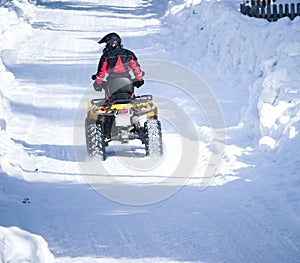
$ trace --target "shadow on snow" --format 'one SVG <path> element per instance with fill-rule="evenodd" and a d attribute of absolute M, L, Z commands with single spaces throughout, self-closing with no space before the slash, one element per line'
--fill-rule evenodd
<path fill-rule="evenodd" d="M 68 145 L 59 145 L 39 144 L 29 144 L 21 140 L 17 140 L 13 139 L 14 143 L 20 144 L 25 148 L 27 152 L 36 156 L 44 156 L 48 158 L 57 159 L 63 161 L 67 161 L 74 162 L 79 160 L 76 160 L 74 152 L 74 147 L 76 146 Z"/>

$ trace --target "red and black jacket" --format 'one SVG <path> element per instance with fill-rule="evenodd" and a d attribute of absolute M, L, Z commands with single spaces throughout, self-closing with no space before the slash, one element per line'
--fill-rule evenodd
<path fill-rule="evenodd" d="M 129 50 L 125 49 L 121 47 L 118 47 L 114 49 L 104 50 L 99 62 L 96 79 L 97 84 L 101 84 L 107 73 L 109 75 L 108 78 L 122 77 L 126 77 L 131 78 L 129 73 L 131 69 L 137 80 L 142 80 L 143 76 L 139 63 L 137 62 L 137 58 L 133 52 Z"/>

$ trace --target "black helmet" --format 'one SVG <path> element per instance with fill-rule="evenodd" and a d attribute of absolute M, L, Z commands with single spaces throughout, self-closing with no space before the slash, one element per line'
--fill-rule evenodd
<path fill-rule="evenodd" d="M 98 42 L 99 44 L 106 43 L 106 47 L 110 47 L 114 48 L 118 46 L 121 46 L 121 39 L 119 35 L 114 32 L 112 33 L 110 33 L 106 35 L 99 41 Z"/>

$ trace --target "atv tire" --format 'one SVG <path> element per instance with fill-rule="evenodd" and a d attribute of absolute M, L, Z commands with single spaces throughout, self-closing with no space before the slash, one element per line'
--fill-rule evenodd
<path fill-rule="evenodd" d="M 86 144 L 86 148 L 87 152 L 90 156 L 94 156 L 96 154 L 95 145 L 95 141 L 96 125 L 94 120 L 94 122 L 86 118 L 85 121 L 85 130 Z"/>
<path fill-rule="evenodd" d="M 103 161 L 107 160 L 106 159 L 106 151 L 105 146 L 106 148 L 107 144 L 105 141 L 104 128 L 103 122 L 99 121 L 101 122 L 97 122 L 96 127 L 96 155 Z"/>
<path fill-rule="evenodd" d="M 88 154 L 91 156 L 96 156 L 100 157 L 100 159 L 104 161 L 106 158 L 106 152 L 105 148 L 106 144 L 104 140 L 105 138 L 104 134 L 103 133 L 103 126 L 102 122 L 97 122 L 86 118 L 85 123 L 85 124 L 86 146 Z"/>
<path fill-rule="evenodd" d="M 151 119 L 147 121 L 146 121 L 144 125 L 145 139 L 145 144 L 146 156 L 162 156 L 163 152 L 162 144 L 162 140 L 161 123 L 156 119 Z"/>

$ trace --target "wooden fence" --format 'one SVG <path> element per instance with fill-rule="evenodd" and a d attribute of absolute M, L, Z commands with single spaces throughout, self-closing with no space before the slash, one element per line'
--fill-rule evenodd
<path fill-rule="evenodd" d="M 278 4 L 280 5 L 273 4 L 269 4 L 265 6 L 264 5 L 250 4 L 244 3 L 240 5 L 240 11 L 245 15 L 252 17 L 267 19 L 270 22 L 274 22 L 281 18 L 285 17 L 289 17 L 292 21 L 295 17 L 300 16 L 300 3 L 294 4 L 296 3 L 284 4 Z"/>
<path fill-rule="evenodd" d="M 257 6 L 261 7 L 266 6 L 273 4 L 276 0 L 244 0 L 244 3 L 252 6 Z"/>

